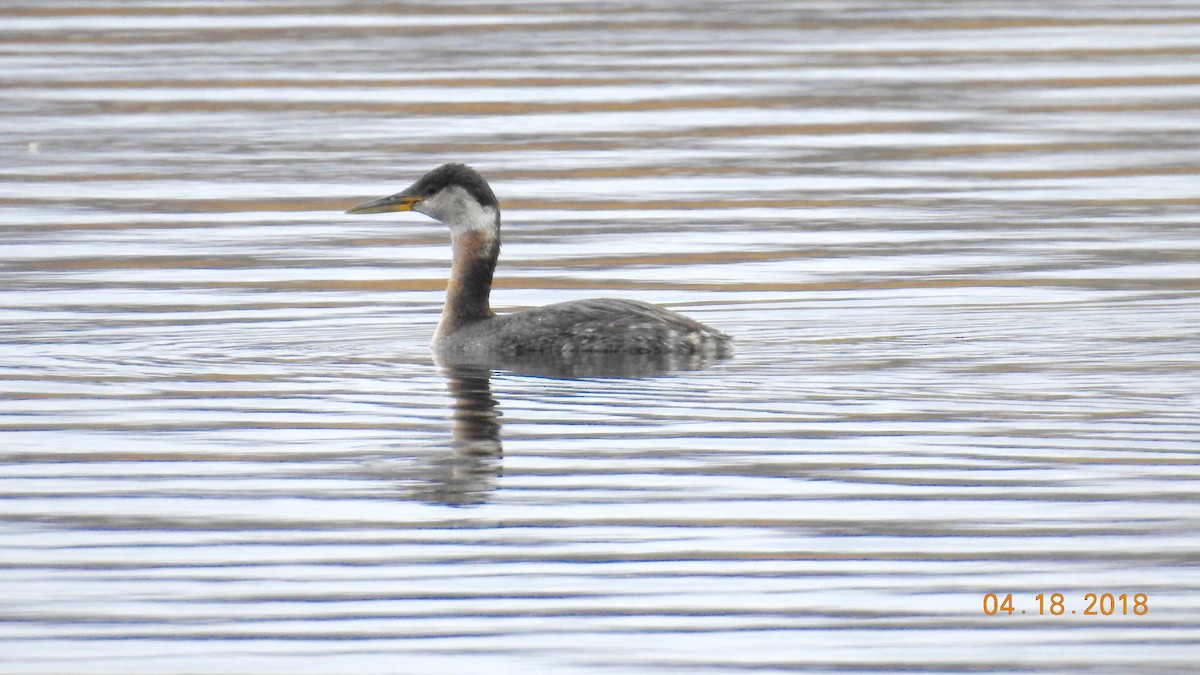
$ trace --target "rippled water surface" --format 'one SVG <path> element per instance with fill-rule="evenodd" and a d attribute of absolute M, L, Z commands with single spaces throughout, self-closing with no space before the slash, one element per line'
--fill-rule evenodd
<path fill-rule="evenodd" d="M 1200 653 L 1200 131 L 1200 7 L 1192 2 L 859 2 L 283 3 L 6 3 L 0 34 L 0 668 L 6 672 L 699 672 L 816 670 L 1191 671 Z M 505 244 L 492 305 L 505 310 L 592 296 L 628 296 L 676 309 L 736 336 L 734 359 L 642 378 L 437 366 L 429 353 L 450 254 L 445 227 L 415 214 L 344 216 L 345 207 L 399 189 L 442 161 L 467 161 L 489 176 L 505 211 Z M 1013 612 L 984 613 L 986 594 L 1013 595 Z"/>

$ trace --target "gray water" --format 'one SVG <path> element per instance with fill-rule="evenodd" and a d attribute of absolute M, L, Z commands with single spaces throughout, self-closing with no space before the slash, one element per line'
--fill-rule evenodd
<path fill-rule="evenodd" d="M 835 670 L 1190 672 L 1200 654 L 1200 230 L 1200 6 L 1193 2 L 719 3 L 338 4 L 334 3 L 4 3 L 0 28 L 0 670 L 17 673 L 374 672 L 697 672 Z M 488 175 L 504 207 L 505 244 L 492 305 L 505 311 L 576 298 L 618 295 L 663 304 L 734 335 L 734 359 L 646 376 L 602 377 L 438 367 L 427 348 L 439 313 L 450 251 L 445 227 L 415 214 L 344 216 L 345 207 L 398 190 L 442 161 L 467 161 Z M 1089 593 L 1128 596 L 1110 615 L 1087 615 Z M 1013 595 L 1014 613 L 985 614 L 986 594 Z"/>

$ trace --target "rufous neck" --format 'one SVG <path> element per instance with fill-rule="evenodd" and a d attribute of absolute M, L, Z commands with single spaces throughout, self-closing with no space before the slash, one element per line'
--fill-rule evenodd
<path fill-rule="evenodd" d="M 470 229 L 453 232 L 453 259 L 441 321 L 434 341 L 440 341 L 464 326 L 495 316 L 490 307 L 490 294 L 494 272 L 499 252 L 499 233 L 483 229 Z"/>

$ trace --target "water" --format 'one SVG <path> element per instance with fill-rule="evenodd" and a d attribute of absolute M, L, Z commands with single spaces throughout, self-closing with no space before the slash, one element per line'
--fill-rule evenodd
<path fill-rule="evenodd" d="M 8 4 L 0 29 L 3 141 L 0 180 L 0 663 L 6 672 L 585 672 L 855 670 L 1190 672 L 1200 651 L 1200 422 L 1200 240 L 1198 8 L 1192 3 L 742 3 L 575 3 L 334 6 L 296 3 Z M 444 227 L 415 215 L 344 216 L 345 207 L 398 190 L 441 161 L 471 162 L 490 178 L 505 211 L 505 242 L 493 305 L 507 310 L 590 296 L 623 296 L 664 304 L 736 336 L 735 359 L 649 377 L 566 377 L 436 365 L 429 352 L 450 253 Z M 1128 596 L 1110 616 L 1086 614 L 1090 593 Z M 986 594 L 1013 595 L 1014 614 L 985 615 Z"/>

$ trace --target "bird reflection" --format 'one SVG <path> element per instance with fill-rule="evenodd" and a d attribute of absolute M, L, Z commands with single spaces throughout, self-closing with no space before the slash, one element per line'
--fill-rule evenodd
<path fill-rule="evenodd" d="M 502 449 L 499 414 L 490 386 L 491 368 L 477 366 L 442 365 L 453 400 L 450 453 L 433 459 L 422 471 L 423 479 L 414 490 L 414 496 L 423 501 L 455 506 L 465 506 L 483 503 L 494 489 L 502 468 Z"/>
<path fill-rule="evenodd" d="M 444 374 L 452 398 L 450 451 L 425 460 L 415 472 L 411 496 L 424 502 L 455 506 L 469 506 L 485 503 L 496 487 L 501 474 L 503 456 L 500 411 L 491 389 L 491 376 L 498 370 L 518 375 L 560 379 L 622 378 L 631 379 L 661 376 L 673 371 L 702 369 L 712 364 L 715 358 L 701 355 L 580 353 L 569 357 L 559 356 L 551 358 L 539 355 L 469 360 L 459 357 L 451 359 L 439 354 L 437 361 Z"/>
<path fill-rule="evenodd" d="M 579 352 L 567 355 L 535 353 L 508 355 L 485 355 L 480 357 L 461 354 L 438 354 L 438 362 L 444 367 L 486 369 L 499 369 L 516 374 L 561 379 L 604 378 L 626 378 L 633 379 L 659 376 L 674 371 L 698 370 L 710 367 L 719 357 L 709 354 L 650 353 L 638 354 L 595 352 Z"/>

